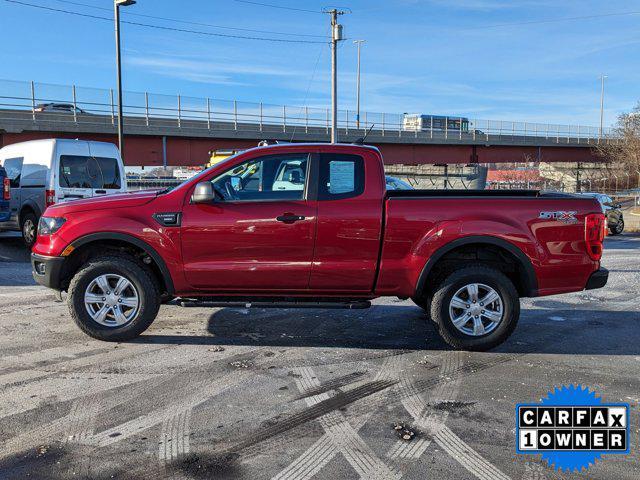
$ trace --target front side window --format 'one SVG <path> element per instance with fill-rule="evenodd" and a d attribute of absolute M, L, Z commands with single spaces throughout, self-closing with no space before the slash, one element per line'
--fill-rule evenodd
<path fill-rule="evenodd" d="M 342 154 L 322 154 L 320 157 L 320 178 L 318 195 L 320 200 L 335 200 L 349 198 L 360 195 L 364 190 L 364 162 L 362 157 L 356 155 Z"/>
<path fill-rule="evenodd" d="M 290 154 L 272 155 L 261 157 L 247 161 L 228 170 L 211 181 L 218 197 L 225 201 L 259 201 L 282 200 L 303 200 L 306 182 L 309 154 Z"/>
<path fill-rule="evenodd" d="M 10 181 L 10 188 L 18 188 L 20 185 L 20 181 L 22 172 L 23 162 L 23 157 L 17 158 L 9 158 L 4 161 L 4 167 L 6 171 L 8 177 Z"/>
<path fill-rule="evenodd" d="M 70 155 L 62 155 L 60 158 L 60 186 L 64 188 L 118 189 L 121 189 L 121 182 L 119 165 L 117 160 L 113 158 Z"/>

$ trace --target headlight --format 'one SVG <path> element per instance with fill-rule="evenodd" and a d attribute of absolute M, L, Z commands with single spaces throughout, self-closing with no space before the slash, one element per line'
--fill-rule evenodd
<path fill-rule="evenodd" d="M 38 226 L 38 235 L 46 236 L 51 235 L 57 232 L 62 226 L 66 221 L 66 219 L 61 217 L 41 217 Z"/>

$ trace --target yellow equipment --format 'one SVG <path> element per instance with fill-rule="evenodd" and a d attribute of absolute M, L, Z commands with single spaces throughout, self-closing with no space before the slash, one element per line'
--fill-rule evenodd
<path fill-rule="evenodd" d="M 210 160 L 206 166 L 207 168 L 212 166 L 224 160 L 229 157 L 238 153 L 242 150 L 239 149 L 218 149 L 209 151 Z"/>

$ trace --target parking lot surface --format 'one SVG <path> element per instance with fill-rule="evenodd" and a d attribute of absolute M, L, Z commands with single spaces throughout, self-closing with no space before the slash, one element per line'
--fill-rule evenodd
<path fill-rule="evenodd" d="M 52 293 L 32 282 L 27 251 L 15 235 L 0 233 L 0 479 L 130 478 L 135 479 L 267 478 L 468 479 L 546 479 L 567 478 L 640 479 L 640 460 L 638 456 L 640 373 L 640 235 L 630 234 L 607 239 L 603 264 L 611 273 L 605 289 L 554 297 L 522 299 L 523 315 L 514 335 L 498 349 L 485 353 L 455 352 L 445 346 L 421 310 L 410 302 L 386 299 L 363 311 L 200 309 L 165 305 L 151 328 L 139 340 L 114 345 L 89 339 L 72 322 L 65 303 L 55 303 Z M 537 402 L 555 386 L 580 383 L 595 389 L 605 402 L 631 403 L 631 456 L 606 455 L 585 473 L 558 473 L 536 457 L 515 454 L 515 404 Z"/>

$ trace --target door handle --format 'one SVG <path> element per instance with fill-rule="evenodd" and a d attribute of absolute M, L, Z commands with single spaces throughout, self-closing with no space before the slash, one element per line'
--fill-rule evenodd
<path fill-rule="evenodd" d="M 305 220 L 305 216 L 293 215 L 295 214 L 290 213 L 286 213 L 281 216 L 276 217 L 276 221 L 284 223 L 287 224 L 291 224 L 296 222 L 297 221 Z"/>
<path fill-rule="evenodd" d="M 106 190 L 101 190 L 102 189 L 98 190 L 95 190 L 95 193 L 98 194 L 105 194 L 107 193 Z"/>

